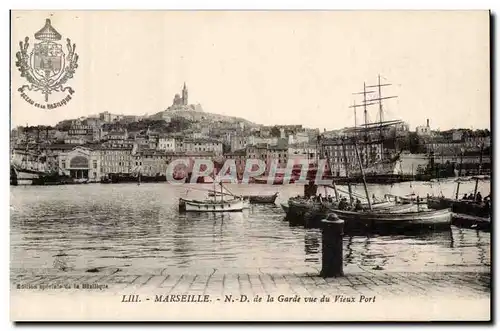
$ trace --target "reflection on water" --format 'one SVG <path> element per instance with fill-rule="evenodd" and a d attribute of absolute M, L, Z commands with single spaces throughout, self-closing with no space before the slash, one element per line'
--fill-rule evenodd
<path fill-rule="evenodd" d="M 317 230 L 318 231 L 306 231 L 304 238 L 304 245 L 306 258 L 305 259 L 306 262 L 321 262 L 320 256 L 321 252 L 321 232 Z"/>
<path fill-rule="evenodd" d="M 321 267 L 321 230 L 289 226 L 283 219 L 284 213 L 279 206 L 254 206 L 242 213 L 206 214 L 179 214 L 177 210 L 180 195 L 202 200 L 206 193 L 196 190 L 188 190 L 184 187 L 165 184 L 121 185 L 89 185 L 39 187 L 11 187 L 11 268 L 52 268 L 57 255 L 64 253 L 68 266 L 75 268 L 88 268 L 104 266 L 145 269 L 158 268 L 192 270 L 237 268 L 252 269 L 266 268 Z M 447 231 L 413 235 L 369 236 L 344 237 L 344 263 L 368 268 L 430 270 L 453 266 L 490 266 L 490 233 L 454 227 Z M 279 190 L 278 203 L 300 193 L 303 188 L 294 186 L 279 186 L 251 185 L 243 187 L 231 187 L 232 192 L 240 194 L 272 192 Z"/>

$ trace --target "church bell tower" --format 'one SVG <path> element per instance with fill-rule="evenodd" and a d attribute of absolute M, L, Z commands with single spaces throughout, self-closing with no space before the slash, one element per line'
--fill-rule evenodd
<path fill-rule="evenodd" d="M 185 82 L 182 90 L 182 104 L 184 105 L 188 105 L 188 91 L 187 89 L 186 84 Z"/>

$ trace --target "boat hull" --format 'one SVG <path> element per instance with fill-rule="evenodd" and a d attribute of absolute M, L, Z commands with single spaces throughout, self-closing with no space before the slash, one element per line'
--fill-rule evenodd
<path fill-rule="evenodd" d="M 452 212 L 458 214 L 462 214 L 471 216 L 487 218 L 491 216 L 491 210 L 483 205 L 472 201 L 462 200 L 457 200 L 448 198 L 440 197 L 429 197 L 427 200 L 427 204 L 429 208 L 436 209 L 440 209 L 451 208 Z"/>
<path fill-rule="evenodd" d="M 277 194 L 269 195 L 246 195 L 242 196 L 246 201 L 247 199 L 249 203 L 254 204 L 274 204 L 278 194 L 276 193 Z M 219 196 L 222 194 L 221 193 L 211 191 L 213 192 L 209 192 L 209 197 Z M 228 194 L 223 194 L 226 195 Z"/>
<path fill-rule="evenodd" d="M 278 194 L 274 194 L 269 196 L 260 195 L 256 195 L 252 196 L 253 195 L 248 196 L 244 196 L 244 198 L 248 199 L 250 203 L 255 204 L 274 204 Z"/>
<path fill-rule="evenodd" d="M 333 202 L 322 203 L 300 199 L 289 199 L 286 212 L 286 218 L 290 223 L 292 225 L 301 225 L 309 228 L 314 227 L 318 228 L 321 227 L 321 220 L 325 218 L 331 209 L 336 209 L 339 203 Z M 373 209 L 386 209 L 395 206 L 394 202 L 386 201 L 371 204 Z M 364 208 L 368 206 L 363 203 Z"/>
<path fill-rule="evenodd" d="M 340 218 L 345 221 L 344 226 L 346 230 L 359 230 L 363 231 L 370 230 L 383 230 L 420 229 L 426 229 L 449 228 L 451 224 L 452 214 L 450 209 L 443 209 L 439 210 L 411 211 L 382 211 L 377 212 L 369 211 L 358 212 L 354 211 L 330 210 Z"/>
<path fill-rule="evenodd" d="M 43 173 L 36 171 L 19 169 L 15 168 L 11 168 L 11 185 L 32 185 L 34 181 L 38 180 L 40 176 Z"/>
<path fill-rule="evenodd" d="M 242 200 L 216 201 L 202 201 L 183 199 L 181 198 L 179 201 L 179 210 L 183 212 L 238 212 L 246 209 L 248 205 Z"/>

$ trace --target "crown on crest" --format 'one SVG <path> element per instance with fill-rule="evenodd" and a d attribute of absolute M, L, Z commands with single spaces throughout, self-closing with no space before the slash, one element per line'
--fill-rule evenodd
<path fill-rule="evenodd" d="M 35 39 L 39 40 L 48 41 L 54 41 L 61 40 L 62 37 L 60 33 L 59 33 L 52 27 L 50 19 L 46 19 L 46 22 L 44 27 L 37 32 L 35 34 Z"/>

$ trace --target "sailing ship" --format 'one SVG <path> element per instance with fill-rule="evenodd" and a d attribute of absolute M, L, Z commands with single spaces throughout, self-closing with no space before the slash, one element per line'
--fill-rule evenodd
<path fill-rule="evenodd" d="M 327 213 L 333 213 L 345 220 L 345 228 L 349 229 L 364 230 L 374 230 L 378 227 L 408 228 L 406 227 L 433 228 L 444 226 L 450 226 L 451 222 L 451 209 L 431 210 L 422 210 L 417 203 L 415 212 L 411 206 L 397 206 L 392 202 L 384 208 L 374 208 L 375 204 L 374 199 L 370 197 L 365 174 L 365 169 L 358 148 L 358 136 L 353 136 L 349 139 L 354 148 L 355 160 L 359 167 L 359 173 L 361 177 L 366 197 L 366 205 L 364 206 L 358 198 L 355 209 L 352 209 L 354 197 L 350 184 L 350 168 L 347 162 L 347 158 L 345 146 L 345 138 L 342 139 L 342 147 L 346 173 L 350 203 L 343 202 L 342 206 L 338 199 L 338 190 L 335 185 L 335 179 L 333 182 L 337 203 L 331 205 L 323 204 L 319 206 L 312 207 L 306 203 L 303 209 L 299 208 L 294 200 L 290 199 L 286 208 L 287 214 L 294 214 L 303 220 L 305 226 L 308 225 L 310 219 L 316 220 L 320 217 L 326 218 Z M 378 98 L 370 100 L 366 100 L 366 84 L 364 84 L 364 98 L 365 120 L 366 118 L 366 106 L 376 101 L 380 102 L 380 110 L 382 110 L 380 93 Z M 331 169 L 331 158 L 328 152 L 323 149 L 321 155 L 326 155 L 328 163 Z M 379 76 L 379 90 L 381 85 Z"/>
<path fill-rule="evenodd" d="M 71 183 L 71 179 L 67 176 L 59 174 L 59 167 L 50 155 L 47 150 L 41 151 L 37 142 L 36 147 L 31 148 L 27 142 L 24 150 L 15 150 L 12 154 L 10 169 L 10 185 L 57 185 Z"/>
<path fill-rule="evenodd" d="M 362 104 L 353 103 L 350 107 L 354 109 L 354 127 L 344 129 L 344 136 L 357 140 L 364 168 L 365 181 L 368 183 L 390 183 L 403 181 L 412 179 L 411 177 L 403 174 L 403 170 L 401 156 L 401 151 L 397 151 L 396 134 L 397 128 L 405 125 L 402 120 L 384 120 L 384 100 L 397 98 L 397 96 L 382 96 L 382 87 L 393 85 L 388 83 L 381 83 L 381 76 L 379 75 L 377 84 L 368 86 L 365 82 L 363 86 L 363 91 L 354 93 L 354 95 L 363 95 L 363 100 Z M 362 182 L 361 174 L 358 168 L 352 163 L 346 162 L 342 165 L 339 163 L 330 167 L 331 172 L 338 183 L 347 181 L 347 172 L 350 172 L 350 182 L 354 182 L 358 183 Z M 343 141 L 341 145 L 337 139 L 331 140 L 322 138 L 321 146 L 323 153 L 330 148 L 342 149 L 344 154 L 346 147 Z M 377 120 L 373 122 L 369 123 L 368 114 L 368 106 L 378 106 Z M 362 107 L 364 116 L 364 124 L 358 125 L 357 121 L 357 109 Z M 343 178 L 341 175 L 342 169 L 345 173 Z M 375 97 L 369 98 L 374 93 Z M 353 144 L 349 144 L 351 148 Z"/>

